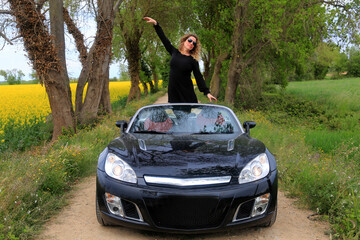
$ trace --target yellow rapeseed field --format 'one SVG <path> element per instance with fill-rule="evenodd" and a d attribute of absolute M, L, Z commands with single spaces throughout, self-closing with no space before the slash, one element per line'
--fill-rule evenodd
<path fill-rule="evenodd" d="M 6 125 L 9 120 L 14 121 L 19 124 L 23 124 L 23 119 L 28 118 L 37 117 L 40 121 L 44 121 L 50 112 L 50 108 L 47 95 L 44 87 L 39 84 L 33 84 L 29 85 L 0 85 L 0 133 L 3 129 L 3 126 Z M 130 82 L 110 82 L 110 94 L 111 102 L 118 100 L 121 97 L 128 95 L 130 87 Z M 76 83 L 71 83 L 71 87 L 73 104 L 75 100 Z"/>

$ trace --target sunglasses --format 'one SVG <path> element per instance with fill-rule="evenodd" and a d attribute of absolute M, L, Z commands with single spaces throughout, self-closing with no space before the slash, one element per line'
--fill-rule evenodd
<path fill-rule="evenodd" d="M 188 38 L 187 40 L 189 43 L 193 43 L 193 46 L 196 47 L 196 41 L 191 40 L 193 39 Z"/>

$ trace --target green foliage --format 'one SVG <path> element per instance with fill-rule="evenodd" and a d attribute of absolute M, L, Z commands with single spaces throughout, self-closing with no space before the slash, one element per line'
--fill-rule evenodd
<path fill-rule="evenodd" d="M 309 136 L 315 128 L 319 127 L 319 123 L 313 121 L 314 116 L 326 114 L 318 107 L 309 102 L 291 97 L 280 97 L 280 95 L 265 95 L 264 98 L 270 97 L 268 102 L 277 105 L 281 102 L 285 102 L 280 107 L 269 108 L 259 111 L 250 110 L 236 113 L 241 121 L 254 120 L 258 126 L 252 130 L 252 136 L 262 140 L 266 145 L 276 156 L 281 186 L 293 196 L 299 197 L 303 203 L 321 215 L 327 215 L 333 227 L 332 237 L 346 239 L 357 239 L 360 233 L 360 222 L 358 209 L 360 185 L 358 184 L 360 165 L 358 161 L 360 154 L 359 144 L 353 141 L 351 136 L 344 136 L 342 143 L 333 146 L 333 150 L 327 153 L 309 144 Z M 315 114 L 314 109 L 319 109 Z M 279 98 L 278 102 L 273 100 Z"/>
<path fill-rule="evenodd" d="M 141 59 L 141 67 L 140 76 L 141 82 L 145 83 L 146 84 L 150 85 L 151 94 L 155 92 L 154 86 L 152 80 L 152 70 L 151 72 L 149 65 L 143 60 L 145 59 Z"/>
<path fill-rule="evenodd" d="M 32 73 L 30 75 L 31 79 L 31 83 L 33 84 L 37 84 L 40 83 L 39 77 L 37 75 L 36 71 L 32 71 Z"/>
<path fill-rule="evenodd" d="M 193 0 L 192 4 L 194 11 L 194 13 L 197 17 L 193 19 L 195 21 L 191 27 L 198 35 L 201 41 L 202 45 L 206 52 L 210 54 L 215 51 L 217 54 L 211 57 L 215 57 L 221 52 L 225 52 L 230 51 L 230 46 L 231 38 L 233 30 L 233 14 L 235 3 L 234 1 L 202 0 Z"/>
<path fill-rule="evenodd" d="M 312 61 L 314 76 L 315 79 L 324 79 L 326 74 L 327 74 L 329 68 L 334 64 L 336 60 L 340 55 L 340 48 L 331 43 L 330 44 L 322 42 L 321 42 L 317 48 L 316 48 L 314 53 L 312 57 Z M 337 66 L 338 71 L 340 67 L 341 66 Z"/>
<path fill-rule="evenodd" d="M 159 74 L 160 72 L 163 83 L 162 81 L 162 86 L 166 89 L 169 83 L 170 64 L 171 57 L 170 55 L 166 55 L 166 56 L 163 60 L 160 66 L 159 67 Z"/>
<path fill-rule="evenodd" d="M 349 54 L 348 69 L 348 73 L 350 76 L 359 77 L 360 77 L 360 52 L 359 48 L 352 47 L 350 50 Z"/>
<path fill-rule="evenodd" d="M 90 128 L 83 128 L 73 135 L 60 137 L 58 141 L 51 144 L 32 148 L 24 152 L 7 148 L 6 151 L 0 152 L 0 174 L 1 178 L 0 191 L 0 239 L 37 239 L 36 236 L 40 230 L 42 225 L 62 207 L 66 204 L 65 199 L 65 193 L 70 190 L 73 184 L 77 182 L 79 178 L 95 174 L 98 155 L 112 139 L 119 135 L 119 131 L 115 124 L 118 119 L 129 119 L 139 107 L 153 103 L 158 97 L 164 94 L 164 90 L 158 93 L 142 99 L 138 101 L 131 102 L 125 106 L 126 102 L 126 97 L 115 103 L 114 114 L 104 117 L 100 123 L 96 123 Z M 20 137 L 23 132 L 19 131 L 16 132 Z"/>
<path fill-rule="evenodd" d="M 127 96 L 123 96 L 125 97 L 119 97 L 119 99 L 112 102 L 111 105 L 112 109 L 115 111 L 125 107 L 126 105 L 127 100 Z"/>
<path fill-rule="evenodd" d="M 328 214 L 333 227 L 335 238 L 350 239 L 356 239 L 360 236 L 359 197 L 360 186 L 358 181 L 360 166 L 358 159 L 360 159 L 360 137 L 356 133 L 360 131 L 358 122 L 360 118 L 360 109 L 358 103 L 360 96 L 357 90 L 360 83 L 359 78 L 334 81 L 315 81 L 299 83 L 290 83 L 288 92 L 306 101 L 316 102 L 322 106 L 314 121 L 314 117 L 303 119 L 302 136 L 302 144 L 306 145 L 307 153 L 295 152 L 298 156 L 309 155 L 295 166 L 286 164 L 286 183 L 294 194 L 298 196 L 303 196 L 304 200 L 320 213 Z"/>
<path fill-rule="evenodd" d="M 120 77 L 119 81 L 130 81 L 130 77 L 127 68 L 126 70 L 126 65 L 124 64 L 120 64 Z"/>
<path fill-rule="evenodd" d="M 32 147 L 40 144 L 51 139 L 52 133 L 52 123 L 44 121 L 42 117 L 33 116 L 29 118 L 25 118 L 23 123 L 19 125 L 19 122 L 14 119 L 10 119 L 5 123 L 3 123 L 3 131 L 0 132 L 0 142 L 1 140 L 0 149 L 0 153 L 8 150 L 15 151 L 23 151 Z"/>
<path fill-rule="evenodd" d="M 318 80 L 324 79 L 328 71 L 329 66 L 320 65 L 316 63 L 314 65 L 314 78 L 316 79 L 320 79 Z"/>
<path fill-rule="evenodd" d="M 5 70 L 0 70 L 0 76 L 3 76 L 5 80 L 6 81 L 7 81 L 9 85 L 11 85 L 20 84 L 21 82 L 22 77 L 25 76 L 21 70 L 20 70 L 12 69 L 14 70 L 9 70 L 3 71 Z"/>
<path fill-rule="evenodd" d="M 330 68 L 330 71 L 336 73 L 332 75 L 332 78 L 335 79 L 343 78 L 343 74 L 348 70 L 348 61 L 349 61 L 347 56 L 345 53 L 341 53 L 339 52 L 335 57 L 333 62 Z"/>
<path fill-rule="evenodd" d="M 359 180 L 360 164 L 360 137 L 356 133 L 360 131 L 359 121 L 360 116 L 358 84 L 360 79 L 345 79 L 345 80 L 294 82 L 290 83 L 285 93 L 276 93 L 273 88 L 271 93 L 264 94 L 258 104 L 256 110 L 251 110 L 238 112 L 240 121 L 253 120 L 257 123 L 257 127 L 252 130 L 252 136 L 262 140 L 272 152 L 276 154 L 281 185 L 292 195 L 300 198 L 305 205 L 309 206 L 320 215 L 326 215 L 332 225 L 332 237 L 343 239 L 358 239 L 360 232 L 359 194 L 360 190 Z"/>

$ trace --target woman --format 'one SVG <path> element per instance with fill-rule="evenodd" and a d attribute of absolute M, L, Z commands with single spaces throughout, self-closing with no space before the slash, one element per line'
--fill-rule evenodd
<path fill-rule="evenodd" d="M 191 72 L 193 72 L 195 77 L 198 88 L 202 92 L 208 97 L 211 102 L 213 100 L 218 101 L 215 97 L 211 95 L 209 90 L 206 86 L 205 82 L 199 68 L 199 64 L 198 61 L 200 57 L 200 43 L 198 37 L 193 34 L 186 34 L 181 38 L 179 48 L 177 49 L 172 45 L 165 35 L 157 21 L 149 17 L 144 18 L 148 23 L 152 23 L 158 35 L 166 49 L 171 54 L 170 69 L 170 73 L 168 89 L 168 103 L 198 103 L 191 77 Z"/>

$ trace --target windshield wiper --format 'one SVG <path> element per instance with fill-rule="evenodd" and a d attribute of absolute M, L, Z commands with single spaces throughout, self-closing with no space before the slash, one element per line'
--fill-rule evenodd
<path fill-rule="evenodd" d="M 145 130 L 141 130 L 143 131 L 135 131 L 132 133 L 139 133 L 154 134 L 167 134 L 167 132 L 163 132 L 151 130 L 152 131 Z"/>
<path fill-rule="evenodd" d="M 207 134 L 218 134 L 215 132 L 196 132 L 198 133 L 193 133 L 190 135 L 194 135 Z"/>
<path fill-rule="evenodd" d="M 199 132 L 197 133 L 193 133 L 190 135 L 196 135 L 205 134 L 209 135 L 210 134 L 231 134 L 234 132 Z"/>

